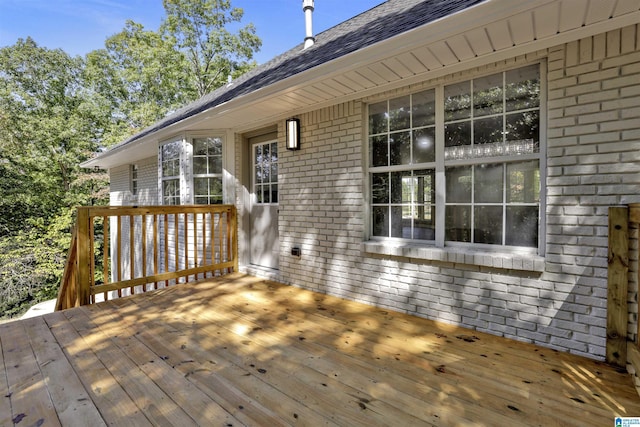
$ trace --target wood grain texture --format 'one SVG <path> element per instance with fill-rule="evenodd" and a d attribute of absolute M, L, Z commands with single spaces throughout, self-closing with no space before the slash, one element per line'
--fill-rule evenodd
<path fill-rule="evenodd" d="M 552 350 L 452 326 L 234 273 L 226 276 L 58 312 L 31 320 L 0 325 L 1 373 L 0 390 L 11 398 L 0 396 L 0 407 L 12 411 L 9 417 L 2 413 L 3 422 L 24 413 L 30 420 L 63 425 L 169 425 L 274 426 L 300 425 L 365 426 L 400 425 L 404 426 L 581 425 L 610 425 L 614 417 L 640 415 L 640 401 L 629 375 L 603 363 Z"/>

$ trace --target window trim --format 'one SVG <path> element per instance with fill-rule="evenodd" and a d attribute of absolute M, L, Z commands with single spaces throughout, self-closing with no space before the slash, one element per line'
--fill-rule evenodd
<path fill-rule="evenodd" d="M 219 132 L 212 132 L 201 131 L 197 132 L 189 132 L 186 136 L 186 144 L 190 146 L 191 151 L 189 164 L 191 173 L 188 177 L 188 181 L 191 189 L 190 194 L 190 203 L 194 205 L 196 196 L 195 191 L 195 178 L 220 178 L 222 193 L 220 197 L 220 204 L 224 204 L 225 198 L 225 148 L 226 135 Z M 222 143 L 221 165 L 222 171 L 218 174 L 195 174 L 195 169 L 193 163 L 195 158 L 194 143 L 194 139 L 207 138 L 220 139 Z M 208 198 L 212 197 L 209 193 Z"/>
<path fill-rule="evenodd" d="M 415 248 L 432 248 L 430 253 L 437 249 L 441 252 L 433 256 L 427 256 L 428 259 L 448 259 L 450 252 L 455 259 L 458 253 L 471 254 L 493 254 L 500 253 L 513 254 L 517 257 L 524 253 L 540 266 L 538 257 L 544 257 L 546 242 L 546 209 L 547 139 L 547 68 L 546 59 L 533 62 L 525 62 L 498 67 L 479 74 L 461 76 L 456 79 L 431 85 L 426 85 L 421 88 L 409 88 L 405 91 L 370 98 L 363 110 L 363 125 L 364 129 L 363 148 L 363 162 L 365 169 L 364 183 L 365 187 L 366 233 L 363 250 L 370 253 L 389 254 L 382 247 L 386 246 L 399 254 L 406 251 L 397 250 L 406 246 L 412 254 L 420 253 Z M 539 115 L 539 151 L 534 154 L 496 158 L 478 158 L 444 161 L 444 90 L 445 86 L 480 78 L 500 72 L 505 72 L 538 64 L 539 70 L 540 98 Z M 538 236 L 538 248 L 445 241 L 445 211 L 446 207 L 445 166 L 491 163 L 508 163 L 514 161 L 534 160 L 539 160 L 540 180 L 540 190 Z M 424 91 L 434 88 L 435 94 L 435 133 L 437 153 L 434 165 L 426 164 L 379 167 L 370 167 L 369 120 L 369 105 Z M 425 169 L 429 167 L 435 167 L 435 204 L 436 206 L 435 241 L 406 239 L 380 236 L 373 236 L 372 211 L 371 174 L 384 171 Z M 518 265 L 523 263 L 527 265 L 527 270 L 532 265 L 524 258 Z M 474 256 L 467 256 L 467 262 L 474 260 Z M 490 263 L 500 265 L 501 260 Z M 506 261 L 506 265 L 512 265 L 511 261 Z M 539 267 L 530 269 L 538 271 Z"/>
<path fill-rule="evenodd" d="M 184 205 L 185 197 L 185 189 L 183 185 L 183 178 L 185 174 L 184 168 L 185 144 L 185 140 L 183 135 L 177 135 L 162 141 L 158 146 L 158 197 L 160 205 L 172 206 L 175 204 L 166 204 L 164 196 L 164 183 L 168 181 L 177 181 L 179 190 L 178 203 L 177 205 Z M 163 155 L 162 150 L 165 145 L 174 144 L 179 144 L 178 163 L 178 174 L 165 177 L 163 174 Z"/>
<path fill-rule="evenodd" d="M 229 145 L 227 144 L 228 136 L 225 132 L 209 130 L 201 130 L 203 131 L 185 132 L 174 134 L 171 138 L 164 139 L 158 143 L 157 163 L 158 177 L 158 196 L 159 204 L 164 205 L 163 188 L 163 182 L 169 179 L 177 179 L 174 177 L 179 177 L 179 183 L 180 195 L 179 197 L 180 205 L 193 205 L 195 195 L 193 165 L 194 152 L 193 147 L 193 140 L 199 138 L 220 138 L 222 141 L 222 171 L 219 175 L 222 183 L 222 195 L 221 204 L 226 203 L 229 189 L 226 187 L 228 178 L 226 171 L 226 166 L 229 161 L 227 151 L 229 151 Z M 169 178 L 162 177 L 162 146 L 172 143 L 180 143 L 179 170 L 179 174 Z"/>
<path fill-rule="evenodd" d="M 129 168 L 130 176 L 130 192 L 133 197 L 137 197 L 139 191 L 140 175 L 139 177 L 140 168 L 138 163 L 130 164 L 130 170 Z"/>
<path fill-rule="evenodd" d="M 277 138 L 275 139 L 268 139 L 264 141 L 250 143 L 251 169 L 251 201 L 252 205 L 267 206 L 279 206 L 280 198 L 279 174 L 280 172 L 280 149 Z M 275 182 L 271 181 L 266 184 L 264 182 L 259 184 L 255 182 L 255 172 L 256 162 L 255 147 L 259 145 L 261 146 L 268 145 L 270 146 L 275 145 L 278 151 L 278 158 L 276 163 L 278 172 L 277 172 Z M 269 203 L 258 202 L 256 190 L 257 185 L 269 185 L 270 190 L 274 184 L 277 186 L 278 201 L 274 202 L 272 200 L 272 194 L 270 191 Z M 271 162 L 269 162 L 270 166 Z"/>

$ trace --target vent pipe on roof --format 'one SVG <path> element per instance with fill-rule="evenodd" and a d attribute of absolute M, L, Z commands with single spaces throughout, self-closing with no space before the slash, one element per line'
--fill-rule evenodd
<path fill-rule="evenodd" d="M 313 36 L 312 23 L 312 14 L 314 10 L 314 0 L 303 0 L 303 10 L 305 14 L 306 34 L 304 42 L 304 49 L 311 47 L 315 42 L 315 37 Z"/>

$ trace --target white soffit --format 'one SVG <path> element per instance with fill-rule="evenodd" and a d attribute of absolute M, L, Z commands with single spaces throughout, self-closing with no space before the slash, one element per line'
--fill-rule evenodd
<path fill-rule="evenodd" d="M 640 22 L 640 0 L 490 0 L 458 13 L 357 51 L 222 104 L 144 137 L 132 144 L 137 155 L 155 155 L 158 141 L 178 132 L 205 127 L 211 129 L 234 129 L 242 131 L 273 123 L 286 117 L 396 88 L 470 68 L 502 60 L 620 28 Z M 128 145 L 82 164 L 87 167 L 108 167 L 129 162 L 132 147 Z M 632 43 L 640 44 L 640 33 Z"/>
<path fill-rule="evenodd" d="M 227 114 L 239 109 L 243 111 L 244 121 L 233 123 L 233 127 L 250 127 L 254 124 L 266 124 L 285 117 L 359 98 L 481 65 L 521 55 L 640 22 L 640 0 L 491 0 L 467 10 L 368 47 L 257 91 L 241 99 L 230 102 L 226 109 Z M 252 114 L 254 107 L 256 112 L 268 111 L 270 115 Z M 247 123 L 246 117 L 254 117 L 254 123 Z M 227 117 L 221 118 L 229 126 Z"/>

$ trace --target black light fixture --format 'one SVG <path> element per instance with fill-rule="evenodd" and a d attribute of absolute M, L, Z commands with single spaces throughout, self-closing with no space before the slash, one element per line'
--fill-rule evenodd
<path fill-rule="evenodd" d="M 296 118 L 291 118 L 286 120 L 286 146 L 287 150 L 300 150 L 300 119 Z"/>

